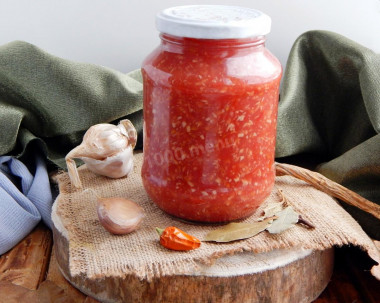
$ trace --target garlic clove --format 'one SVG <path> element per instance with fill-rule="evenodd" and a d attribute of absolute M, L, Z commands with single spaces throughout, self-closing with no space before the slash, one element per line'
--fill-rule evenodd
<path fill-rule="evenodd" d="M 66 162 L 70 179 L 75 187 L 81 188 L 82 186 L 74 159 L 77 158 L 82 159 L 87 165 L 90 170 L 96 173 L 113 178 L 117 178 L 122 177 L 128 174 L 133 166 L 133 153 L 132 151 L 136 144 L 137 140 L 137 132 L 133 125 L 128 119 L 124 119 L 117 125 L 103 123 L 91 126 L 84 135 L 82 143 L 69 152 L 66 156 Z"/>
<path fill-rule="evenodd" d="M 113 234 L 121 235 L 126 234 L 132 232 L 138 228 L 144 216 L 144 212 L 143 208 L 134 202 L 130 200 L 118 197 L 111 198 L 98 198 L 98 203 L 97 210 L 99 221 L 104 228 L 108 231 Z"/>
<path fill-rule="evenodd" d="M 129 143 L 132 147 L 134 149 L 136 145 L 137 141 L 137 132 L 130 120 L 126 119 L 122 120 L 121 120 L 119 125 L 116 127 L 119 127 L 124 134 L 125 131 L 127 135 L 129 140 Z"/>

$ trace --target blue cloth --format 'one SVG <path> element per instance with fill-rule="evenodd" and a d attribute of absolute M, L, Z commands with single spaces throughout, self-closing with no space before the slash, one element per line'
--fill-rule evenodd
<path fill-rule="evenodd" d="M 45 163 L 40 155 L 35 155 L 35 171 L 34 176 L 22 162 L 10 156 L 4 156 L 0 157 L 0 255 L 8 251 L 33 230 L 42 218 L 47 226 L 51 227 L 51 219 L 52 195 L 47 171 Z"/>

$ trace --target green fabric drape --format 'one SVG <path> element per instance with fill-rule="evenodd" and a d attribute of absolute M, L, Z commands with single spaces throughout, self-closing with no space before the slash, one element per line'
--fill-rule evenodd
<path fill-rule="evenodd" d="M 276 158 L 305 153 L 311 153 L 327 160 L 320 164 L 317 169 L 321 173 L 331 179 L 357 192 L 373 202 L 380 203 L 380 55 L 338 34 L 325 31 L 311 31 L 303 34 L 295 42 L 290 53 L 283 79 L 280 96 L 276 153 Z M 372 237 L 380 239 L 380 221 L 369 215 L 352 207 L 343 205 Z"/>
<path fill-rule="evenodd" d="M 30 142 L 35 141 L 45 150 L 49 159 L 60 167 L 64 167 L 64 157 L 68 151 L 81 142 L 84 132 L 92 125 L 103 122 L 114 122 L 122 118 L 128 118 L 133 121 L 142 139 L 142 81 L 140 71 L 135 71 L 126 75 L 116 71 L 95 65 L 69 61 L 53 56 L 30 44 L 24 42 L 16 41 L 0 47 L 0 155 L 7 154 L 19 155 L 24 153 Z M 139 146 L 142 147 L 140 138 Z"/>
<path fill-rule="evenodd" d="M 291 51 L 283 78 L 279 108 L 276 157 L 280 158 L 304 153 L 313 154 L 326 160 L 318 166 L 318 171 L 335 181 L 355 191 L 376 203 L 380 203 L 380 55 L 340 35 L 324 31 L 311 31 L 300 36 L 295 42 Z M 64 157 L 68 151 L 81 142 L 83 134 L 91 125 L 103 122 L 116 122 L 123 118 L 130 118 L 139 132 L 138 147 L 142 148 L 142 82 L 140 70 L 125 74 L 95 65 L 74 62 L 55 57 L 25 42 L 13 42 L 0 47 L 0 154 L 20 155 L 28 151 L 35 141 L 47 154 L 48 159 L 60 167 L 64 167 Z M 371 216 L 351 207 L 345 206 L 371 236 L 380 240 L 380 222 Z"/>

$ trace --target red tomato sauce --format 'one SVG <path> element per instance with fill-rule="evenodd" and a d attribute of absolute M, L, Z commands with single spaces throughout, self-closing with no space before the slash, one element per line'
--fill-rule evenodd
<path fill-rule="evenodd" d="M 143 184 L 148 194 L 158 207 L 170 214 L 187 220 L 207 222 L 221 222 L 240 219 L 251 215 L 270 193 L 274 183 L 274 155 L 279 81 L 281 76 L 281 67 L 276 58 L 265 49 L 262 39 L 216 40 L 208 40 L 181 38 L 163 35 L 161 46 L 145 60 L 142 70 L 144 81 L 144 161 L 142 171 Z"/>

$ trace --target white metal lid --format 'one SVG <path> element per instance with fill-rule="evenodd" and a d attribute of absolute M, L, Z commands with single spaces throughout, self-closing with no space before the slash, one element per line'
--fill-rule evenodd
<path fill-rule="evenodd" d="M 165 9 L 156 15 L 156 27 L 160 32 L 175 36 L 204 39 L 228 39 L 253 37 L 265 35 L 270 32 L 271 22 L 271 18 L 267 15 L 257 10 L 249 8 L 235 6 L 215 5 L 190 5 L 188 6 L 178 6 Z"/>

